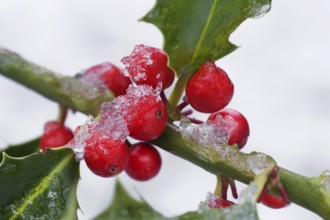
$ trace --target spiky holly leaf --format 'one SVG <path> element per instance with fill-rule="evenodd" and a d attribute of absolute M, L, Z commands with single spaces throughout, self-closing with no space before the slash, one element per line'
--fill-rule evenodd
<path fill-rule="evenodd" d="M 235 50 L 237 46 L 229 42 L 229 36 L 242 22 L 248 18 L 257 17 L 267 13 L 270 9 L 271 0 L 157 0 L 156 4 L 152 10 L 145 16 L 141 20 L 152 23 L 160 29 L 165 38 L 164 49 L 168 53 L 170 66 L 176 71 L 178 76 L 186 75 L 190 75 L 203 63 L 207 60 L 217 60 Z"/>
<path fill-rule="evenodd" d="M 35 153 L 25 157 L 14 158 L 4 153 L 2 161 L 0 165 L 0 188 L 1 193 L 0 200 L 0 219 L 77 219 L 77 215 L 78 203 L 76 197 L 76 189 L 79 178 L 79 164 L 75 161 L 73 153 L 71 149 L 60 148 L 56 149 L 48 149 L 46 155 L 39 153 Z"/>
<path fill-rule="evenodd" d="M 115 187 L 115 194 L 111 204 L 108 208 L 94 219 L 97 220 L 109 220 L 107 219 L 116 220 L 123 220 L 121 219 L 130 220 L 136 220 L 143 219 L 147 220 L 152 219 L 165 219 L 161 214 L 156 211 L 147 203 L 143 200 L 139 201 L 131 197 L 126 191 L 122 185 L 118 180 Z"/>
<path fill-rule="evenodd" d="M 139 201 L 131 197 L 125 190 L 121 183 L 117 181 L 115 189 L 115 194 L 112 202 L 110 206 L 103 212 L 94 219 L 97 220 L 123 220 L 121 219 L 130 220 L 215 220 L 213 219 L 224 220 L 233 219 L 238 220 L 242 219 L 247 220 L 255 220 L 259 218 L 256 211 L 256 205 L 254 201 L 256 187 L 254 184 L 248 187 L 242 195 L 240 203 L 231 207 L 223 209 L 211 209 L 204 203 L 200 206 L 200 210 L 186 213 L 182 215 L 175 217 L 166 217 L 161 214 L 153 209 L 146 201 L 142 199 Z"/>
<path fill-rule="evenodd" d="M 5 150 L 1 151 L 0 152 L 0 162 L 2 159 L 2 152 L 4 152 L 8 155 L 12 157 L 22 157 L 27 156 L 34 153 L 39 152 L 37 151 L 41 148 L 39 146 L 40 138 L 36 138 L 34 139 L 29 141 L 21 144 L 13 145 L 9 145 Z"/>

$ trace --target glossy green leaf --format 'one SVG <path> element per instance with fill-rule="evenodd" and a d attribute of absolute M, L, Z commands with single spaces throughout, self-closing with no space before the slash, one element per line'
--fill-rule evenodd
<path fill-rule="evenodd" d="M 107 209 L 94 219 L 97 220 L 167 220 L 215 220 L 213 219 L 222 220 L 234 219 L 237 220 L 255 220 L 259 218 L 256 211 L 256 206 L 254 199 L 256 188 L 254 184 L 248 187 L 242 194 L 241 200 L 238 204 L 228 208 L 219 210 L 212 209 L 208 208 L 206 204 L 202 203 L 198 211 L 189 212 L 179 216 L 175 217 L 166 217 L 161 214 L 153 209 L 147 202 L 142 199 L 139 201 L 133 198 L 126 192 L 124 188 L 118 180 L 115 189 L 115 194 L 113 200 L 111 204 Z"/>
<path fill-rule="evenodd" d="M 38 152 L 40 148 L 39 146 L 40 138 L 36 138 L 34 139 L 29 141 L 21 144 L 13 145 L 9 145 L 3 152 L 12 157 L 22 157 L 27 156 L 34 153 Z M 0 161 L 2 158 L 3 157 L 0 157 Z"/>
<path fill-rule="evenodd" d="M 161 214 L 157 212 L 149 205 L 143 200 L 139 201 L 131 197 L 125 190 L 121 183 L 117 181 L 115 189 L 115 194 L 111 205 L 107 209 L 94 219 L 97 220 L 109 220 L 107 219 L 116 220 L 137 220 L 142 219 L 146 220 L 151 219 L 165 219 Z"/>
<path fill-rule="evenodd" d="M 46 155 L 39 153 L 35 153 L 25 157 L 14 158 L 3 152 L 3 159 L 0 165 L 0 219 L 77 219 L 77 215 L 78 203 L 76 197 L 76 189 L 79 178 L 79 164 L 75 160 L 74 155 L 71 149 L 60 148 L 58 149 L 48 149 Z"/>
<path fill-rule="evenodd" d="M 152 23 L 160 29 L 165 38 L 164 47 L 169 56 L 169 62 L 171 67 L 176 71 L 179 76 L 184 75 L 190 75 L 202 64 L 207 60 L 217 60 L 235 50 L 237 46 L 229 42 L 229 36 L 246 18 L 258 17 L 268 12 L 270 9 L 271 0 L 157 0 L 156 6 L 141 20 Z"/>

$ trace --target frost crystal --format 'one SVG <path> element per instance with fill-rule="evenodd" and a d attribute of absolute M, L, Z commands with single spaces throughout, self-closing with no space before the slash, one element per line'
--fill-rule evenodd
<path fill-rule="evenodd" d="M 57 195 L 57 193 L 53 191 L 49 191 L 47 194 L 47 197 L 51 199 L 55 198 Z"/>
<path fill-rule="evenodd" d="M 153 89 L 151 86 L 147 85 L 142 85 L 136 86 L 130 85 L 128 89 L 127 90 L 127 95 L 129 96 L 133 96 L 133 98 L 139 97 L 140 98 L 147 96 L 152 96 L 159 97 L 159 95 L 161 91 L 161 84 L 158 84 L 160 85 L 155 88 L 157 89 Z"/>
<path fill-rule="evenodd" d="M 151 57 L 153 51 L 152 48 L 141 44 L 142 45 L 136 45 L 133 50 L 133 51 L 130 55 L 125 57 L 121 60 L 122 62 L 125 66 L 125 72 L 132 76 L 134 81 L 145 80 L 147 79 L 145 66 L 149 66 L 153 64 L 153 61 Z M 131 66 L 132 62 L 133 63 L 135 64 Z"/>
<path fill-rule="evenodd" d="M 208 122 L 201 124 L 198 125 L 183 121 L 181 121 L 181 133 L 184 139 L 192 140 L 197 143 L 199 144 L 216 145 L 227 145 L 228 141 L 228 134 L 227 130 L 223 127 L 214 125 L 214 124 Z"/>
<path fill-rule="evenodd" d="M 73 150 L 76 155 L 76 160 L 79 161 L 83 159 L 84 151 L 84 149 L 86 145 L 86 140 L 90 137 L 89 126 L 90 126 L 94 123 L 95 123 L 93 118 L 91 115 L 88 120 L 84 123 L 86 124 L 77 127 L 74 132 L 74 137 L 67 145 Z"/>
<path fill-rule="evenodd" d="M 114 140 L 120 140 L 124 142 L 129 134 L 126 122 L 120 115 L 112 115 L 112 117 L 102 117 L 99 121 L 95 121 L 91 116 L 89 119 L 84 125 L 78 127 L 74 132 L 74 136 L 73 140 L 68 143 L 68 146 L 72 148 L 76 155 L 76 160 L 82 160 L 84 155 L 84 149 L 86 146 L 86 141 L 92 136 L 96 134 L 101 136 L 98 138 L 107 138 L 111 137 Z"/>
<path fill-rule="evenodd" d="M 220 197 L 210 192 L 208 192 L 206 198 L 205 203 L 206 203 L 208 207 L 212 208 L 217 207 L 217 200 L 221 199 L 220 198 Z"/>
<path fill-rule="evenodd" d="M 99 96 L 103 96 L 106 93 L 107 89 L 107 85 L 100 79 L 99 74 L 83 74 L 78 78 L 67 78 L 69 79 L 63 81 L 61 87 L 65 94 L 69 94 L 75 96 L 81 96 L 87 99 L 93 99 Z"/>
<path fill-rule="evenodd" d="M 249 167 L 255 175 L 257 175 L 261 172 L 267 168 L 268 168 L 269 164 L 268 159 L 267 161 L 267 156 L 264 154 L 251 154 L 248 160 L 247 161 Z"/>
<path fill-rule="evenodd" d="M 252 175 L 256 175 L 265 169 L 273 167 L 275 163 L 273 159 L 264 154 L 254 152 L 250 154 L 246 154 L 239 152 L 238 148 L 228 145 L 228 132 L 233 124 L 230 122 L 226 123 L 220 118 L 214 123 L 205 123 L 197 125 L 186 121 L 181 121 L 180 128 L 181 134 L 183 138 L 187 141 L 193 143 L 189 146 L 194 150 L 200 155 L 200 159 L 205 160 L 215 160 L 212 162 L 216 163 L 220 161 L 230 166 L 234 167 L 242 172 L 251 174 Z"/>
<path fill-rule="evenodd" d="M 252 183 L 244 190 L 240 193 L 240 198 L 238 203 L 229 207 L 224 208 L 215 210 L 211 208 L 216 204 L 219 197 L 211 193 L 207 193 L 206 201 L 201 203 L 198 210 L 201 215 L 207 219 L 230 219 L 251 220 L 258 219 L 256 211 L 255 197 L 256 189 L 257 189 L 255 183 Z"/>
<path fill-rule="evenodd" d="M 101 133 L 103 137 L 108 138 L 106 137 L 110 137 L 114 140 L 120 140 L 123 142 L 125 141 L 129 133 L 128 132 L 127 125 L 125 121 L 120 115 L 116 115 L 116 117 L 101 118 L 99 121 L 94 123 L 89 126 L 89 133 L 91 134 L 96 133 L 100 134 Z"/>
<path fill-rule="evenodd" d="M 160 102 L 159 96 L 161 89 L 157 87 L 158 88 L 154 89 L 150 86 L 148 85 L 137 85 L 139 86 L 130 85 L 128 89 L 127 90 L 127 94 L 123 96 L 119 96 L 111 102 L 106 102 L 101 105 L 101 112 L 102 118 L 117 117 L 121 117 L 129 119 L 132 112 L 131 109 L 136 109 L 140 107 L 139 105 L 142 101 L 147 100 L 147 96 L 153 96 L 157 97 Z"/>

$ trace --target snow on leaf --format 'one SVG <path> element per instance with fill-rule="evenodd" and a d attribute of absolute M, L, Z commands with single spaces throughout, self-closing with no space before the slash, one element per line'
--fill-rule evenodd
<path fill-rule="evenodd" d="M 25 157 L 21 157 L 17 158 L 11 157 L 4 153 L 2 161 L 0 165 L 0 180 L 1 184 L 0 189 L 1 193 L 0 202 L 0 219 L 77 219 L 77 215 L 78 203 L 76 197 L 76 189 L 79 178 L 79 164 L 75 162 L 74 155 L 70 149 L 59 148 L 57 149 L 47 149 L 46 156 L 42 153 L 35 153 Z"/>

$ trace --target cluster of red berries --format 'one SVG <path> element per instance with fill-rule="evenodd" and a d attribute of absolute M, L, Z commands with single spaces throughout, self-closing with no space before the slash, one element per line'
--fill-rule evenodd
<path fill-rule="evenodd" d="M 174 73 L 167 65 L 168 58 L 164 51 L 155 48 L 142 45 L 137 45 L 129 56 L 125 57 L 121 60 L 125 65 L 125 71 L 129 76 L 125 75 L 123 70 L 110 63 L 103 63 L 92 67 L 81 73 L 85 80 L 88 78 L 101 81 L 117 96 L 114 101 L 101 104 L 101 118 L 97 121 L 79 127 L 74 131 L 74 138 L 68 145 L 75 148 L 83 146 L 83 157 L 87 165 L 93 173 L 103 177 L 109 177 L 117 175 L 125 170 L 128 175 L 134 179 L 142 181 L 151 179 L 159 172 L 161 165 L 161 158 L 157 149 L 152 145 L 146 142 L 156 139 L 162 134 L 166 127 L 168 116 L 166 106 L 160 96 L 164 89 L 168 88 L 174 82 Z M 65 145 L 73 136 L 63 141 L 58 141 L 55 145 L 41 142 L 42 148 L 49 147 L 56 147 Z M 127 140 L 127 136 L 143 142 L 132 144 Z M 46 131 L 43 136 L 43 139 L 48 139 Z M 135 86 L 131 85 L 133 80 Z"/>
<path fill-rule="evenodd" d="M 98 74 L 100 77 L 117 96 L 112 102 L 102 104 L 101 109 L 101 118 L 97 123 L 96 132 L 89 132 L 89 137 L 85 140 L 86 145 L 84 149 L 84 158 L 87 165 L 95 174 L 105 177 L 109 177 L 117 175 L 125 170 L 128 175 L 136 180 L 143 181 L 148 180 L 155 176 L 159 171 L 161 166 L 161 158 L 159 153 L 156 148 L 147 142 L 156 139 L 162 134 L 166 127 L 168 115 L 165 103 L 160 99 L 160 93 L 174 82 L 174 73 L 167 65 L 167 56 L 162 50 L 138 44 L 130 55 L 121 59 L 125 66 L 125 71 L 129 76 L 126 75 L 116 67 L 108 68 L 104 68 L 104 64 L 92 67 L 83 74 Z M 145 141 L 131 145 L 127 139 L 127 135 L 123 134 L 123 138 L 116 138 L 113 134 L 120 132 L 125 133 L 124 129 L 120 129 L 116 126 L 112 126 L 113 131 L 108 135 L 100 129 L 107 120 L 119 120 L 127 127 L 128 136 L 140 141 Z M 126 83 L 119 84 L 114 80 L 121 80 Z M 131 85 L 131 80 L 134 82 L 135 86 Z M 110 72 L 116 71 L 116 74 Z M 109 66 L 109 62 L 105 65 Z"/>
<path fill-rule="evenodd" d="M 91 171 L 100 176 L 105 177 L 115 176 L 125 170 L 128 175 L 134 179 L 142 181 L 151 179 L 159 172 L 161 165 L 161 157 L 156 148 L 147 142 L 151 141 L 159 137 L 165 130 L 168 118 L 167 103 L 163 90 L 171 86 L 174 80 L 175 74 L 168 66 L 168 58 L 164 51 L 143 45 L 137 45 L 129 56 L 123 58 L 122 63 L 126 66 L 123 70 L 108 62 L 93 66 L 82 73 L 82 77 L 99 80 L 117 96 L 114 101 L 101 104 L 101 114 L 99 120 L 77 128 L 74 133 L 63 125 L 56 122 L 48 122 L 45 126 L 44 134 L 41 139 L 41 147 L 44 152 L 47 147 L 57 147 L 65 145 L 71 140 L 68 145 L 78 152 L 82 145 L 83 151 L 82 157 Z M 214 126 L 219 126 L 227 133 L 229 146 L 235 145 L 240 149 L 246 144 L 249 133 L 249 126 L 245 117 L 237 111 L 225 108 L 232 99 L 234 92 L 233 84 L 225 71 L 215 65 L 214 61 L 206 61 L 190 78 L 186 86 L 184 102 L 176 106 L 182 116 L 188 117 L 193 111 L 182 111 L 189 103 L 193 109 L 203 113 L 211 113 L 207 121 Z M 235 204 L 223 198 L 217 198 L 214 208 L 224 207 Z M 137 140 L 142 141 L 131 145 L 127 138 L 128 136 Z M 268 202 L 270 197 L 268 196 L 264 198 L 263 204 L 273 204 Z M 190 118 L 192 123 L 203 123 L 195 119 Z"/>

